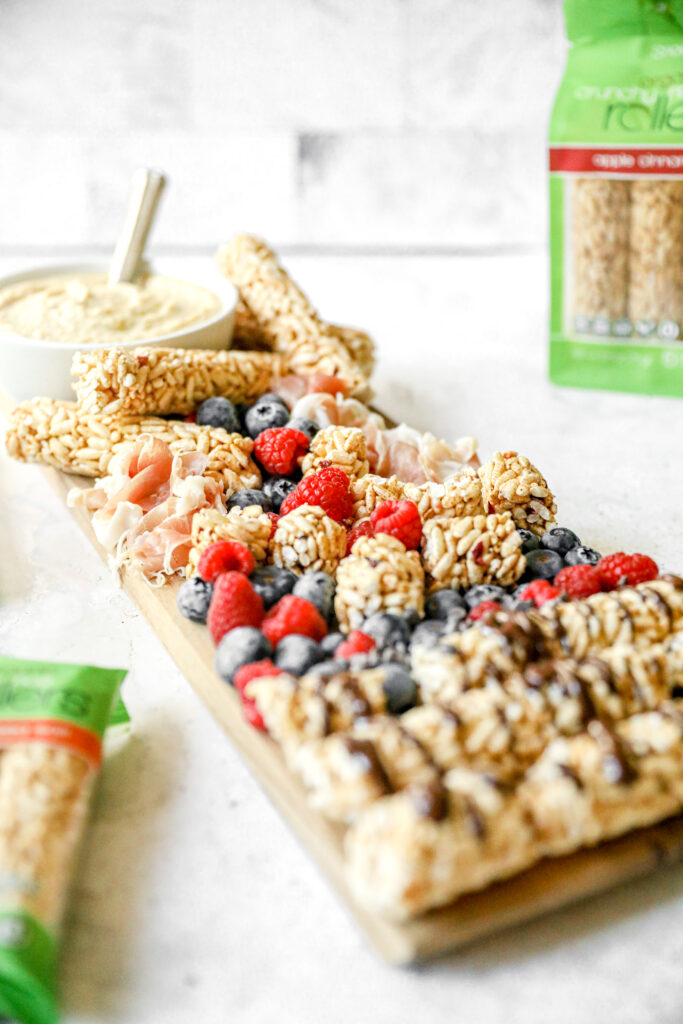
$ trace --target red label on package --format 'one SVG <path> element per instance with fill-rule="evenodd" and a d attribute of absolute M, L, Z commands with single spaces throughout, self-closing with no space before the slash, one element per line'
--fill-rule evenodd
<path fill-rule="evenodd" d="M 567 146 L 552 146 L 549 150 L 550 173 L 562 173 L 620 175 L 649 175 L 683 177 L 683 148 L 630 148 L 612 147 L 594 148 Z"/>
<path fill-rule="evenodd" d="M 66 747 L 83 756 L 97 768 L 101 760 L 101 742 L 98 736 L 89 730 L 70 722 L 56 719 L 15 719 L 0 721 L 0 747 L 28 743 L 42 743 L 52 746 Z"/>

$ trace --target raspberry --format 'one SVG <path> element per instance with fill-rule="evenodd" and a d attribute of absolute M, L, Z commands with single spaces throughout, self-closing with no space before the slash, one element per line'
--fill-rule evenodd
<path fill-rule="evenodd" d="M 639 583 L 655 579 L 659 572 L 657 564 L 648 556 L 641 554 L 628 555 L 622 552 L 602 557 L 596 567 L 600 575 L 603 589 L 610 590 L 622 584 L 633 586 Z"/>
<path fill-rule="evenodd" d="M 370 519 L 375 534 L 383 533 L 394 537 L 402 542 L 408 550 L 413 550 L 419 547 L 422 535 L 422 521 L 417 506 L 411 501 L 405 500 L 383 502 L 372 513 Z"/>
<path fill-rule="evenodd" d="M 267 515 L 270 520 L 271 524 L 271 528 L 270 539 L 272 539 L 277 528 L 278 521 L 280 517 L 277 513 L 272 512 L 268 512 Z"/>
<path fill-rule="evenodd" d="M 370 520 L 366 519 L 355 525 L 348 533 L 347 541 L 346 556 L 350 554 L 354 543 L 361 537 L 370 536 L 374 536 L 374 530 Z"/>
<path fill-rule="evenodd" d="M 255 701 L 242 695 L 242 706 L 245 719 L 250 725 L 259 731 L 267 732 L 264 721 L 256 705 Z"/>
<path fill-rule="evenodd" d="M 349 492 L 349 479 L 344 471 L 334 466 L 327 466 L 303 478 L 292 493 L 283 500 L 280 512 L 284 515 L 304 504 L 320 506 L 327 515 L 338 522 L 351 518 L 353 511 L 353 502 Z"/>
<path fill-rule="evenodd" d="M 483 601 L 468 613 L 468 619 L 471 621 L 476 621 L 482 618 L 486 613 L 501 610 L 501 606 L 498 602 L 492 601 Z"/>
<path fill-rule="evenodd" d="M 263 633 L 275 649 L 283 637 L 292 634 L 298 634 L 309 637 L 318 642 L 327 634 L 327 627 L 325 621 L 318 610 L 312 603 L 305 599 L 289 593 L 279 600 L 270 610 L 263 621 L 262 628 Z"/>
<path fill-rule="evenodd" d="M 600 573 L 596 566 L 588 564 L 580 564 L 562 569 L 555 578 L 555 585 L 572 599 L 583 599 L 600 592 L 602 588 Z"/>
<path fill-rule="evenodd" d="M 546 602 L 559 596 L 561 591 L 545 579 L 537 579 L 530 583 L 520 592 L 519 596 L 521 600 L 532 600 L 536 606 L 540 608 Z"/>
<path fill-rule="evenodd" d="M 275 676 L 281 674 L 282 670 L 275 665 L 271 659 L 262 659 L 262 660 L 246 664 L 239 668 L 235 674 L 233 680 L 233 684 L 240 693 L 243 693 L 248 683 L 254 679 L 265 676 Z"/>
<path fill-rule="evenodd" d="M 286 427 L 271 427 L 259 433 L 254 442 L 254 454 L 262 466 L 269 474 L 290 475 L 297 467 L 299 459 L 307 452 L 309 445 L 309 439 L 303 432 Z"/>
<path fill-rule="evenodd" d="M 364 653 L 373 649 L 376 645 L 375 639 L 360 630 L 354 630 L 348 634 L 347 638 L 339 644 L 334 653 L 334 658 L 347 659 L 356 654 Z"/>
<path fill-rule="evenodd" d="M 237 627 L 244 626 L 259 627 L 263 618 L 263 602 L 246 576 L 236 570 L 220 574 L 216 580 L 207 617 L 207 625 L 216 646 L 225 634 Z"/>
<path fill-rule="evenodd" d="M 193 411 L 184 418 L 184 422 L 191 423 L 197 423 L 197 412 Z"/>
<path fill-rule="evenodd" d="M 255 566 L 254 558 L 248 548 L 239 542 L 229 541 L 219 541 L 209 545 L 202 553 L 197 566 L 198 575 L 207 582 L 213 583 L 220 573 L 234 571 L 248 575 L 252 572 Z"/>

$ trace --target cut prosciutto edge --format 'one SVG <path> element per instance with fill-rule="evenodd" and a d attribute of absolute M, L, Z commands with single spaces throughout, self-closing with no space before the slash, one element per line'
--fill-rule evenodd
<path fill-rule="evenodd" d="M 451 444 L 427 432 L 421 432 L 404 423 L 389 429 L 383 417 L 356 399 L 325 393 L 316 392 L 304 394 L 292 407 L 292 417 L 305 417 L 311 419 L 321 427 L 336 426 L 358 427 L 364 432 L 371 472 L 384 477 L 395 475 L 402 481 L 418 484 L 433 483 L 443 484 L 460 474 L 465 466 L 479 467 L 476 439 L 469 437 L 462 438 Z"/>
<path fill-rule="evenodd" d="M 195 451 L 182 452 L 174 455 L 166 443 L 150 435 L 142 435 L 135 442 L 122 448 L 110 462 L 108 475 L 88 489 L 72 488 L 67 497 L 69 507 L 82 506 L 92 513 L 92 525 L 98 541 L 111 553 L 110 562 L 118 573 L 124 565 L 139 569 L 149 582 L 160 585 L 187 565 L 191 544 L 191 530 L 194 513 L 210 506 L 223 511 L 223 487 L 215 479 L 203 476 L 208 460 L 206 455 Z"/>

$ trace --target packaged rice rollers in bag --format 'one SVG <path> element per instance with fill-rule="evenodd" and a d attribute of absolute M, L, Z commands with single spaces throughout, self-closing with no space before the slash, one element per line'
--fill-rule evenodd
<path fill-rule="evenodd" d="M 555 101 L 550 127 L 551 299 L 550 377 L 555 383 L 665 395 L 683 395 L 683 0 L 564 0 L 570 46 L 565 74 Z"/>
<path fill-rule="evenodd" d="M 78 847 L 85 828 L 93 785 L 100 767 L 103 733 L 112 720 L 125 721 L 125 709 L 115 703 L 125 671 L 79 666 L 26 661 L 0 656 L 0 1018 L 23 1024 L 54 1024 L 58 1017 L 54 981 L 58 934 Z"/>

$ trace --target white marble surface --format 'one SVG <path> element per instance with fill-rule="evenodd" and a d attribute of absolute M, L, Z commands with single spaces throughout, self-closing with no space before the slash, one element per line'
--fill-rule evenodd
<path fill-rule="evenodd" d="M 279 244 L 464 247 L 542 243 L 545 235 L 545 141 L 550 109 L 565 58 L 560 0 L 267 0 L 30 0 L 1 0 L 0 11 L 0 247 L 105 244 L 119 229 L 130 173 L 141 164 L 162 165 L 172 181 L 154 239 L 165 246 L 205 246 L 245 225 Z"/>
<path fill-rule="evenodd" d="M 67 1024 L 187 1024 L 187 1020 L 212 1024 L 319 1024 L 476 1021 L 485 1024 L 600 1024 L 614 1017 L 624 1024 L 678 1024 L 683 1012 L 683 868 L 672 870 L 476 944 L 437 963 L 408 971 L 379 963 L 305 851 L 299 846 L 143 620 L 121 592 L 36 470 L 0 459 L 0 650 L 9 654 L 128 666 L 125 693 L 135 725 L 128 744 L 107 763 L 69 915 L 61 975 Z M 479 435 L 484 454 L 496 447 L 519 447 L 543 468 L 558 497 L 561 519 L 602 550 L 635 549 L 652 552 L 666 568 L 683 569 L 679 516 L 683 496 L 678 439 L 683 429 L 683 403 L 672 400 L 554 389 L 545 378 L 545 260 L 537 254 L 459 259 L 301 258 L 289 262 L 326 315 L 372 328 L 383 350 L 377 379 L 378 403 L 392 414 L 451 437 L 465 432 Z"/>

